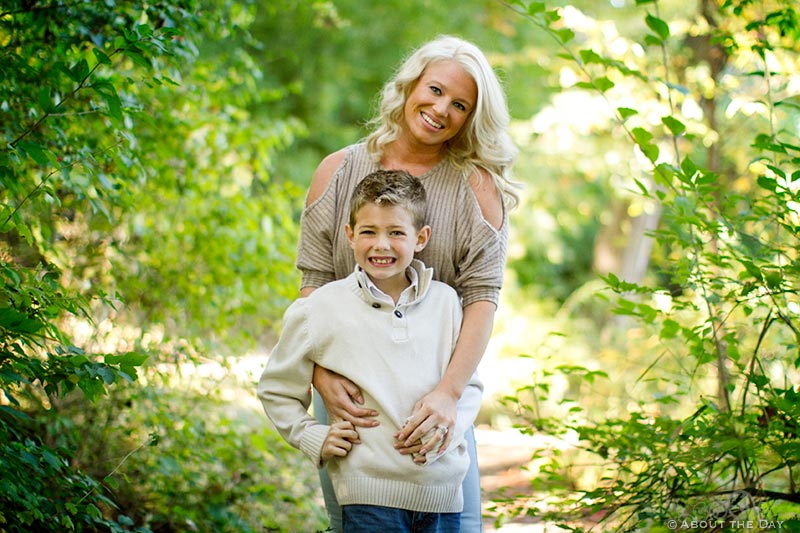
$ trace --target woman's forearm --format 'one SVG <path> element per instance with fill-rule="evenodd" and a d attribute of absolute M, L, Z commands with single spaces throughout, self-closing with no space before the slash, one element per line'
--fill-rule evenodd
<path fill-rule="evenodd" d="M 484 354 L 491 336 L 496 308 L 494 303 L 487 301 L 477 301 L 465 307 L 461 329 L 451 360 L 437 389 L 450 395 L 456 400 L 460 398 L 471 377 L 476 370 Z"/>

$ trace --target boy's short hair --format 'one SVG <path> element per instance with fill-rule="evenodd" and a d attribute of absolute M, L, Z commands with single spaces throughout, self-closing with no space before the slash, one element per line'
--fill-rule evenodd
<path fill-rule="evenodd" d="M 357 212 L 365 205 L 370 203 L 380 206 L 398 206 L 406 209 L 411 213 L 415 231 L 425 226 L 427 205 L 426 192 L 420 180 L 404 170 L 378 170 L 367 175 L 355 188 L 351 196 L 349 225 L 355 228 Z"/>

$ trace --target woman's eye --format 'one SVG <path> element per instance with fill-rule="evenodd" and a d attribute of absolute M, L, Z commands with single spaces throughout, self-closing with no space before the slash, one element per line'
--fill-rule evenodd
<path fill-rule="evenodd" d="M 466 110 L 466 106 L 463 104 L 459 102 L 455 102 L 454 105 L 456 108 L 463 112 L 467 111 Z"/>
<path fill-rule="evenodd" d="M 441 95 L 442 93 L 441 89 L 435 86 L 431 86 L 430 88 L 432 92 L 436 95 Z"/>

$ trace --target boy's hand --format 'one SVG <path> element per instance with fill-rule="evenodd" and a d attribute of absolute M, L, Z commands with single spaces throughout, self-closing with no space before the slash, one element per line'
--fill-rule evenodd
<path fill-rule="evenodd" d="M 315 365 L 312 382 L 314 386 L 320 394 L 329 416 L 335 419 L 346 420 L 356 427 L 374 427 L 380 424 L 372 418 L 378 415 L 377 411 L 361 407 L 364 402 L 360 389 L 351 381 L 344 377 L 319 365 Z"/>
<path fill-rule="evenodd" d="M 435 439 L 438 438 L 441 443 L 437 451 L 443 454 L 452 439 L 452 432 L 457 412 L 457 399 L 446 393 L 434 390 L 415 404 L 412 415 L 401 430 L 395 435 L 395 439 L 403 441 L 406 447 L 410 447 L 412 443 L 419 441 L 430 431 L 431 436 L 419 452 L 426 453 L 432 450 L 436 443 Z"/>
<path fill-rule="evenodd" d="M 323 463 L 333 457 L 343 457 L 348 454 L 354 444 L 360 444 L 359 436 L 353 425 L 348 421 L 339 421 L 331 425 L 321 450 L 321 459 Z"/>

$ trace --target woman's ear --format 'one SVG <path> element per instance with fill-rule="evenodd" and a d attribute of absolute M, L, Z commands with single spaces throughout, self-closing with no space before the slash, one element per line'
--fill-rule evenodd
<path fill-rule="evenodd" d="M 415 252 L 419 252 L 423 250 L 429 241 L 431 233 L 431 228 L 429 225 L 425 225 L 418 231 L 417 238 L 417 242 L 415 248 Z"/>

